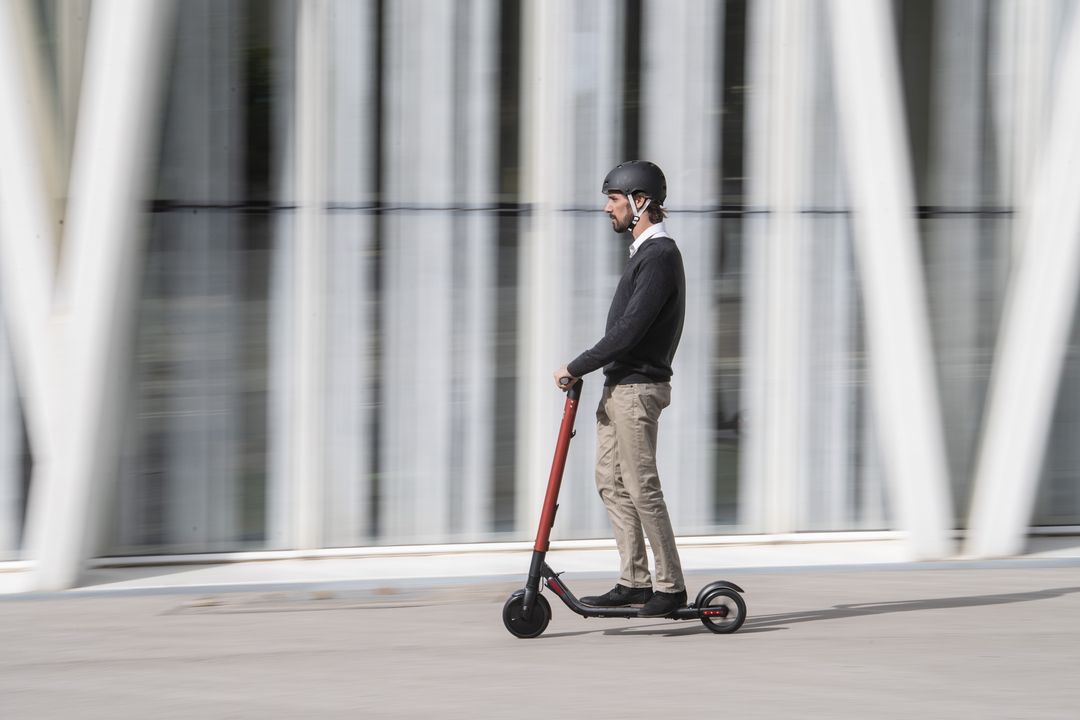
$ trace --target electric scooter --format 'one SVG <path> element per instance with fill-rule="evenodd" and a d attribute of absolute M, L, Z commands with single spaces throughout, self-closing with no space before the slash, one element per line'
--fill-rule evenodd
<path fill-rule="evenodd" d="M 512 593 L 504 605 L 502 616 L 506 629 L 517 638 L 534 638 L 540 636 L 548 626 L 552 614 L 550 605 L 541 592 L 540 580 L 574 612 L 587 618 L 639 618 L 639 609 L 630 607 L 595 607 L 581 603 L 545 561 L 558 504 L 558 497 L 570 441 L 575 434 L 574 424 L 583 383 L 579 378 L 567 391 L 564 410 L 528 575 L 525 587 Z M 732 582 L 720 580 L 708 584 L 699 591 L 693 603 L 676 610 L 664 617 L 675 620 L 700 620 L 710 631 L 720 634 L 733 633 L 741 627 L 747 615 L 746 605 L 741 595 L 744 591 Z"/>

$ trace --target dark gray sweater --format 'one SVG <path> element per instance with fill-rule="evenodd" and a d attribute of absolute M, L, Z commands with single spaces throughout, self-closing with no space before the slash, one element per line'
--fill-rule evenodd
<path fill-rule="evenodd" d="M 574 377 L 581 377 L 603 366 L 606 385 L 665 382 L 671 379 L 673 359 L 682 333 L 685 310 L 685 276 L 681 254 L 673 239 L 665 237 L 653 237 L 645 242 L 628 262 L 614 295 L 607 319 L 605 335 L 599 342 L 569 363 L 568 370 Z"/>

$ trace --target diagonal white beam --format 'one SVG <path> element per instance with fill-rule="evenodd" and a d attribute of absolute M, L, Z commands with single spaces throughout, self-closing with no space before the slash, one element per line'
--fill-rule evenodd
<path fill-rule="evenodd" d="M 55 268 L 56 221 L 50 208 L 49 158 L 46 149 L 53 138 L 47 129 L 49 116 L 34 90 L 44 86 L 42 60 L 30 37 L 32 30 L 24 2 L 0 2 L 0 121 L 0 227 L 0 290 L 3 294 L 4 321 L 11 340 L 17 377 L 23 392 L 31 442 L 36 458 L 47 457 L 48 422 L 46 414 L 48 388 L 49 318 Z"/>
<path fill-rule="evenodd" d="M 1074 11 L 1062 43 L 1064 58 L 1058 73 L 1056 101 L 1044 147 L 1034 171 L 1027 201 L 1022 205 L 1018 224 L 1019 259 L 1008 288 L 991 380 L 990 397 L 977 464 L 966 554 L 985 557 L 1014 555 L 1022 550 L 1035 499 L 1080 281 L 1080 134 L 1080 13 Z"/>
<path fill-rule="evenodd" d="M 847 182 L 854 212 L 855 247 L 866 316 L 872 399 L 886 475 L 899 528 L 905 531 L 911 554 L 916 560 L 949 556 L 952 515 L 939 403 L 936 389 L 926 301 L 913 214 L 912 180 L 903 121 L 899 71 L 891 6 L 886 0 L 851 2 L 832 0 L 829 7 L 834 52 L 833 66 Z"/>
<path fill-rule="evenodd" d="M 998 90 L 993 95 L 995 102 L 995 131 L 1003 141 L 998 143 L 998 161 L 1000 165 L 1001 194 L 1017 209 L 1027 198 L 1035 159 L 1048 127 L 1055 49 L 1054 39 L 1058 30 L 1060 7 L 1053 3 L 1022 0 L 1001 0 L 994 9 L 995 45 L 1001 49 L 990 58 L 991 68 Z M 1012 238 L 1014 249 L 1019 252 L 1019 233 Z"/>
<path fill-rule="evenodd" d="M 87 47 L 71 176 L 66 237 L 53 320 L 57 333 L 50 400 L 58 422 L 51 430 L 63 452 L 48 457 L 44 473 L 35 478 L 29 529 L 32 555 L 36 561 L 35 588 L 54 591 L 75 585 L 92 543 L 108 491 L 106 482 L 119 455 L 124 371 L 129 360 L 140 256 L 140 219 L 146 191 L 144 173 L 155 150 L 158 91 L 167 47 L 167 30 L 174 6 L 172 2 L 127 3 L 122 0 L 99 0 L 93 7 Z"/>

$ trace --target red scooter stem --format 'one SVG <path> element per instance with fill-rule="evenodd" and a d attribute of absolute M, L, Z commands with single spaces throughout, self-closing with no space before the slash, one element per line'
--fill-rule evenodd
<path fill-rule="evenodd" d="M 548 482 L 543 508 L 536 539 L 534 550 L 546 553 L 549 547 L 550 532 L 554 522 L 562 479 L 570 441 L 574 433 L 574 424 L 583 382 L 579 379 L 567 390 L 564 411 Z"/>

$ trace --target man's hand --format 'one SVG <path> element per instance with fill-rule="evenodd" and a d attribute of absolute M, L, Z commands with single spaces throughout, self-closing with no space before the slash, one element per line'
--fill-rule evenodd
<path fill-rule="evenodd" d="M 565 364 L 564 366 L 552 373 L 557 387 L 564 392 L 568 391 L 578 379 L 570 374 Z"/>

